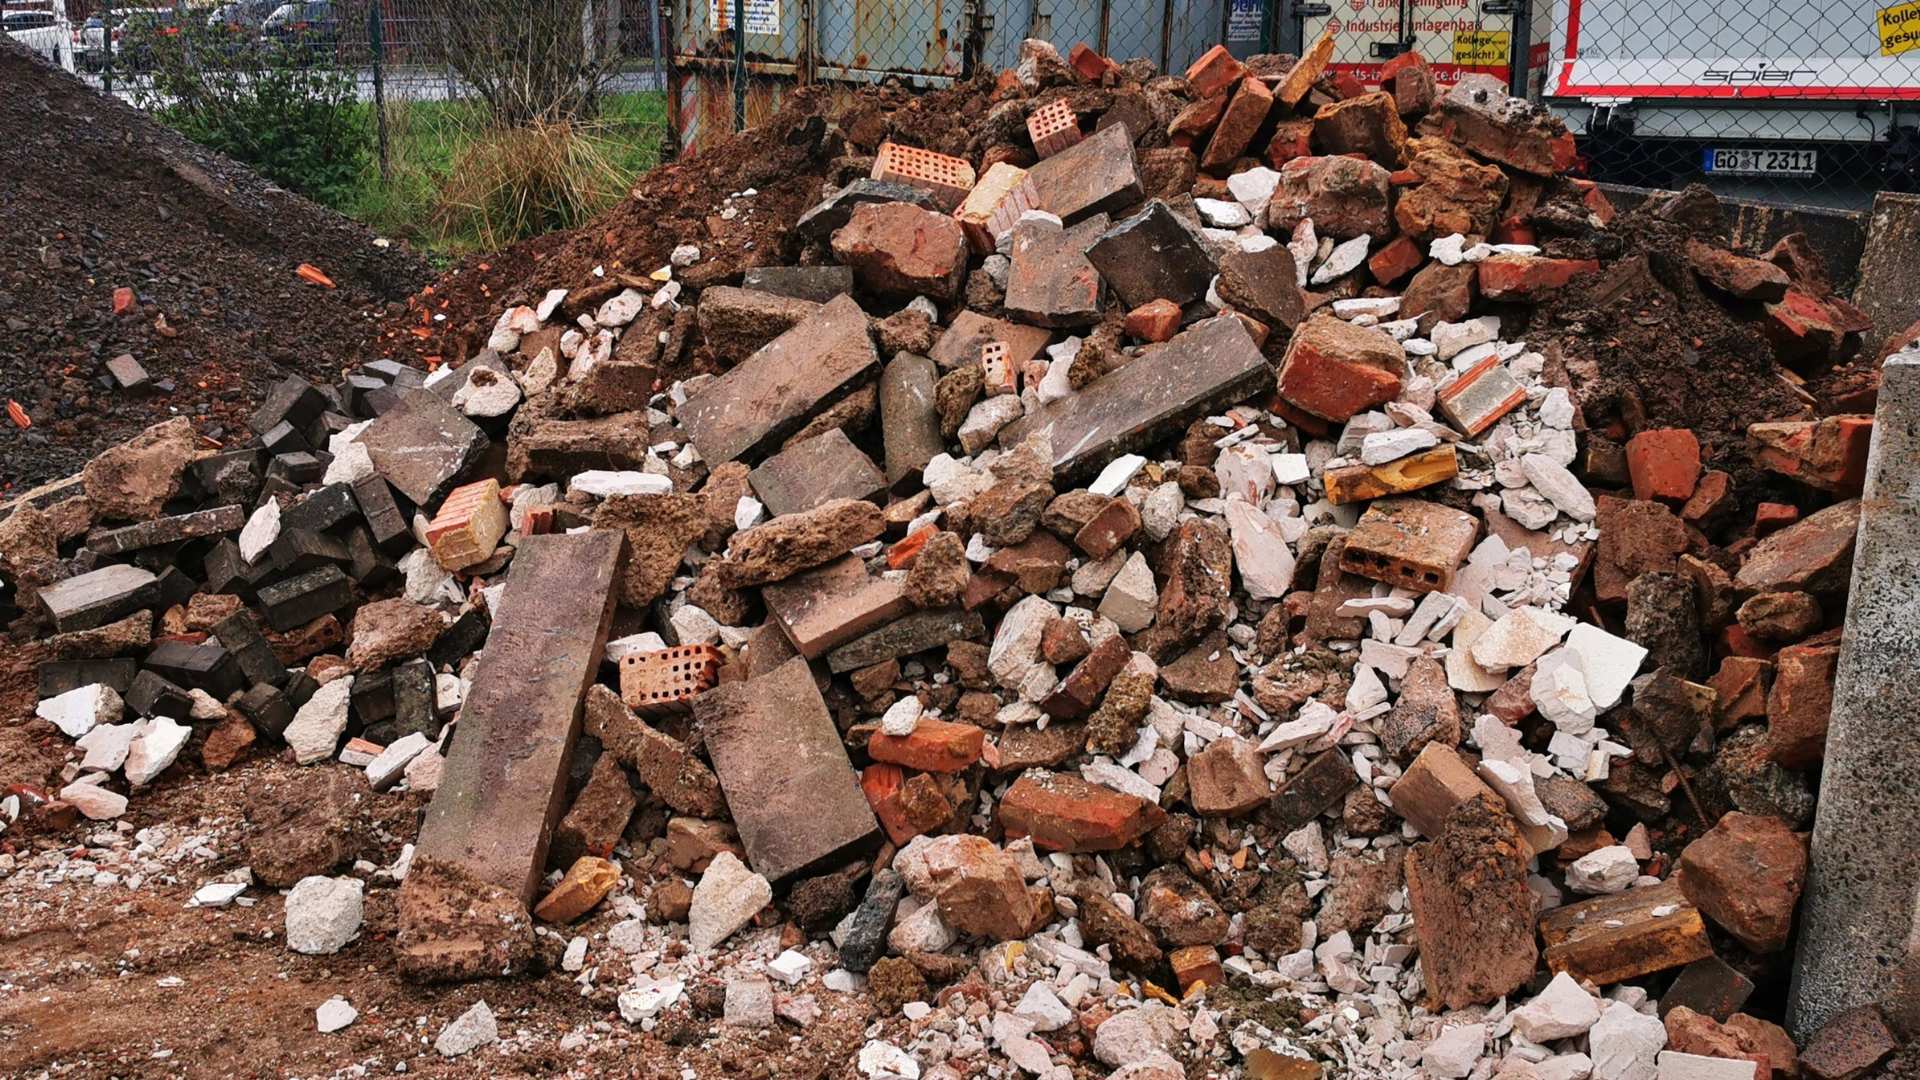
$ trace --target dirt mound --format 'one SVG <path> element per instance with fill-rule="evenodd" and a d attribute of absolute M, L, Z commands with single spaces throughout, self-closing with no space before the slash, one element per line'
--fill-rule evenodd
<path fill-rule="evenodd" d="M 109 99 L 12 42 L 0 43 L 0 128 L 9 134 L 0 156 L 0 396 L 19 402 L 32 419 L 30 430 L 6 424 L 0 485 L 21 486 L 72 473 L 97 452 L 168 415 L 190 414 L 215 440 L 238 429 L 261 388 L 291 372 L 330 380 L 368 338 L 373 316 L 432 277 L 424 263 L 398 247 L 378 247 L 372 234 L 349 219 L 272 185 L 246 167 L 194 144 L 118 100 Z M 108 360 L 129 353 L 165 391 L 132 395 L 102 382 Z M 303 262 L 321 269 L 338 286 L 331 290 L 302 281 L 294 272 Z M 116 317 L 115 291 L 130 287 L 137 306 Z"/>

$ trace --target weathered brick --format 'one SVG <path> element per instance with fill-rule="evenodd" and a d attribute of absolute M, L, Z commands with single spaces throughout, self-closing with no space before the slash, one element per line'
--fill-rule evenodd
<path fill-rule="evenodd" d="M 1443 94 L 1417 128 L 1421 135 L 1439 135 L 1487 159 L 1539 176 L 1549 176 L 1572 167 L 1575 156 L 1574 140 L 1563 123 L 1544 110 L 1529 106 L 1524 100 L 1510 98 L 1498 80 L 1483 76 L 1466 76 Z"/>
<path fill-rule="evenodd" d="M 1493 793 L 1451 747 L 1439 742 L 1429 742 L 1389 791 L 1394 810 L 1426 838 L 1440 837 L 1449 816 L 1456 807 L 1479 795 Z"/>
<path fill-rule="evenodd" d="M 1241 80 L 1215 128 L 1200 162 L 1201 168 L 1211 172 L 1225 168 L 1246 153 L 1251 142 L 1274 105 L 1274 93 L 1261 78 L 1247 78 Z"/>
<path fill-rule="evenodd" d="M 1115 124 L 1048 158 L 1028 171 L 1038 197 L 1038 207 L 1058 216 L 1069 225 L 1091 215 L 1114 212 L 1137 203 L 1144 194 L 1133 149 L 1133 137 L 1124 124 Z"/>
<path fill-rule="evenodd" d="M 958 220 L 903 203 L 878 203 L 856 207 L 847 225 L 833 234 L 832 247 L 837 259 L 853 267 L 857 280 L 865 289 L 884 295 L 909 298 L 923 294 L 944 302 L 960 296 L 964 286 L 968 252 L 967 240 Z"/>
<path fill-rule="evenodd" d="M 1392 97 L 1385 92 L 1376 91 L 1359 97 L 1322 106 L 1314 116 L 1313 138 L 1324 152 L 1333 155 L 1361 155 L 1389 169 L 1399 169 L 1407 138 L 1407 132 Z"/>
<path fill-rule="evenodd" d="M 1454 1010 L 1488 1002 L 1518 989 L 1532 978 L 1537 956 L 1533 923 L 1534 896 L 1527 887 L 1526 868 L 1530 851 L 1505 806 L 1491 794 L 1480 794 L 1452 809 L 1436 838 L 1414 846 L 1406 855 L 1405 879 L 1420 950 L 1419 961 L 1430 1003 Z"/>
<path fill-rule="evenodd" d="M 1345 156 L 1297 157 L 1278 166 L 1281 181 L 1268 207 L 1268 226 L 1275 230 L 1292 230 L 1302 219 L 1311 218 L 1319 235 L 1346 239 L 1366 234 L 1382 240 L 1396 231 L 1389 200 L 1389 170 L 1372 162 Z"/>
<path fill-rule="evenodd" d="M 1436 396 L 1436 408 L 1448 422 L 1465 435 L 1476 436 L 1527 399 L 1526 390 L 1511 374 L 1497 356 L 1488 356 L 1441 389 Z"/>
<path fill-rule="evenodd" d="M 869 179 L 877 181 L 903 184 L 929 192 L 945 211 L 950 212 L 961 203 L 975 184 L 974 170 L 965 160 L 940 154 L 920 148 L 886 141 L 880 145 Z"/>
<path fill-rule="evenodd" d="M 1478 264 L 1478 282 L 1481 293 L 1490 299 L 1529 302 L 1538 302 L 1546 295 L 1569 284 L 1576 275 L 1598 272 L 1599 264 L 1595 260 L 1561 259 L 1524 255 L 1494 255 Z"/>
<path fill-rule="evenodd" d="M 1315 756 L 1302 771 L 1289 778 L 1272 797 L 1271 814 L 1281 833 L 1289 833 L 1304 826 L 1343 798 L 1358 782 L 1358 777 L 1346 756 L 1336 749 L 1329 749 Z"/>
<path fill-rule="evenodd" d="M 454 489 L 426 528 L 426 537 L 437 563 L 445 570 L 459 571 L 478 564 L 491 557 L 509 525 L 506 505 L 501 498 L 501 488 L 497 480 L 490 478 Z"/>
<path fill-rule="evenodd" d="M 1405 351 L 1387 335 L 1375 329 L 1357 326 L 1332 316 L 1314 316 L 1297 329 L 1289 343 L 1278 377 L 1279 394 L 1293 405 L 1326 419 L 1341 422 L 1364 410 L 1393 399 L 1400 392 L 1406 368 Z"/>
<path fill-rule="evenodd" d="M 1764 422 L 1748 426 L 1748 441 L 1755 461 L 1763 467 L 1816 487 L 1846 495 L 1858 494 L 1864 485 L 1868 452 L 1873 430 L 1873 417 L 1866 415 L 1827 416 L 1815 421 Z"/>
<path fill-rule="evenodd" d="M 652 652 L 632 654 L 622 658 L 619 665 L 622 701 L 642 717 L 656 717 L 686 714 L 692 700 L 717 685 L 722 658 L 718 649 L 709 645 L 687 645 Z"/>
<path fill-rule="evenodd" d="M 1780 650 L 1773 658 L 1774 676 L 1766 707 L 1768 725 L 1767 756 L 1785 767 L 1798 769 L 1811 766 L 1824 758 L 1839 652 L 1838 645 L 1799 645 Z"/>
<path fill-rule="evenodd" d="M 979 759 L 983 751 L 985 731 L 969 724 L 954 723 L 923 717 L 916 723 L 912 732 L 904 736 L 893 736 L 876 729 L 870 737 L 867 748 L 869 755 L 876 760 L 928 772 L 954 772 L 966 768 Z"/>
<path fill-rule="evenodd" d="M 1025 170 L 1001 161 L 991 166 L 954 214 L 966 235 L 970 249 L 976 254 L 984 255 L 994 252 L 998 238 L 1016 222 L 1023 213 L 1036 207 L 1037 194 Z"/>
<path fill-rule="evenodd" d="M 1685 897 L 1676 881 L 1670 880 L 1659 885 L 1603 896 L 1547 911 L 1539 920 L 1539 933 L 1546 946 L 1542 957 L 1550 969 L 1601 986 L 1676 967 L 1714 955 L 1699 910 Z"/>
<path fill-rule="evenodd" d="M 1126 847 L 1159 825 L 1166 815 L 1156 804 L 1066 775 L 1033 768 L 1020 777 L 1001 800 L 998 813 L 1009 835 L 1031 837 L 1038 848 L 1071 853 L 1113 851 Z"/>
<path fill-rule="evenodd" d="M 1693 494 L 1701 473 L 1700 448 L 1698 440 L 1690 429 L 1658 429 L 1640 432 L 1627 442 L 1625 450 L 1636 499 L 1683 503 Z"/>

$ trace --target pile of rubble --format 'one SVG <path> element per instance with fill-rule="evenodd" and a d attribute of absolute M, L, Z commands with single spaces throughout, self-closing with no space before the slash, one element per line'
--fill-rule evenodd
<path fill-rule="evenodd" d="M 249 443 L 201 452 L 188 420 L 167 422 L 89 464 L 82 497 L 0 521 L 0 564 L 41 681 L 39 715 L 75 742 L 65 787 L 8 804 L 26 828 L 117 817 L 188 754 L 215 770 L 256 752 L 361 767 L 372 790 L 431 793 L 418 839 L 394 867 L 284 882 L 288 947 L 327 954 L 353 941 L 367 887 L 396 883 L 403 970 L 427 982 L 563 971 L 642 1030 L 673 1042 L 694 1010 L 744 1028 L 810 1024 L 825 993 L 866 992 L 881 1019 L 854 1065 L 863 1076 L 1033 1075 L 1162 1078 L 1240 1067 L 1249 1075 L 1622 1080 L 1860 1076 L 1899 1050 L 1872 1010 L 1848 1014 L 1804 1048 L 1744 1004 L 1777 1016 L 1823 746 L 1872 418 L 1856 372 L 1842 410 L 1805 389 L 1850 361 L 1865 327 L 1797 237 L 1756 259 L 1724 249 L 1711 196 L 1689 191 L 1621 216 L 1570 168 L 1574 143 L 1561 125 L 1478 76 L 1443 89 L 1416 55 L 1388 62 L 1379 91 L 1326 71 L 1327 39 L 1302 58 L 1205 56 L 1180 79 L 1029 41 L 960 159 L 894 140 L 840 159 L 841 182 L 793 224 L 800 257 L 692 288 L 702 251 L 685 243 L 649 275 L 606 270 L 540 296 L 506 296 L 485 350 L 431 371 L 379 360 L 325 387 L 290 378 L 253 415 Z M 1650 423 L 1601 327 L 1625 317 L 1643 327 L 1715 324 L 1755 382 L 1734 432 Z M 468 1053 L 495 1037 L 484 1003 L 442 1035 L 443 1053 Z M 720 371 L 666 380 L 698 348 Z M 747 189 L 714 213 L 752 212 Z"/>

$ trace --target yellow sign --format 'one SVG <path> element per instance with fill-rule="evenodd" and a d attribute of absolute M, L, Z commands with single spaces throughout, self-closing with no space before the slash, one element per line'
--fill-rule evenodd
<path fill-rule="evenodd" d="M 1877 16 L 1877 26 L 1882 56 L 1900 55 L 1920 47 L 1920 0 L 1910 2 L 1879 10 Z"/>
<path fill-rule="evenodd" d="M 1453 41 L 1453 64 L 1465 67 L 1491 67 L 1508 65 L 1510 55 L 1510 33 L 1506 31 L 1472 31 L 1462 30 L 1455 33 Z M 1920 0 L 1914 0 L 1915 6 L 1920 6 Z"/>

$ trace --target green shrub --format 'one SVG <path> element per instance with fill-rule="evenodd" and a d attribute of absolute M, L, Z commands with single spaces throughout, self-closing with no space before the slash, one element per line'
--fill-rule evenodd
<path fill-rule="evenodd" d="M 337 62 L 328 49 L 313 43 L 277 43 L 241 36 L 224 28 L 189 25 L 151 40 L 152 76 L 144 102 L 159 119 L 199 143 L 249 165 L 274 183 L 331 206 L 342 206 L 351 198 L 372 153 L 371 109 L 357 101 L 355 72 Z"/>

